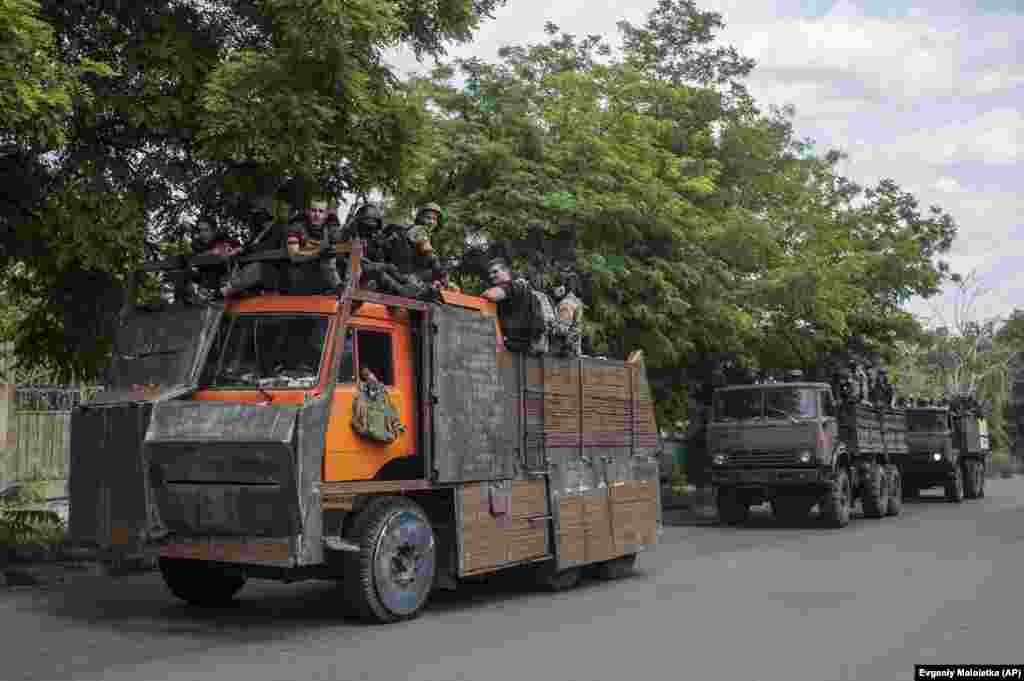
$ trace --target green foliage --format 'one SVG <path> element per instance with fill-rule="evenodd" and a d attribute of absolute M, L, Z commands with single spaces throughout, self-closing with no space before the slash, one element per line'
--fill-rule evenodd
<path fill-rule="evenodd" d="M 0 547 L 7 547 L 32 543 L 53 546 L 58 545 L 63 540 L 65 529 L 64 522 L 56 512 L 31 507 L 45 500 L 44 488 L 45 483 L 26 483 L 19 487 L 16 494 L 0 500 Z"/>
<path fill-rule="evenodd" d="M 673 493 L 681 495 L 686 493 L 688 482 L 685 464 L 675 463 L 674 462 L 670 478 L 670 486 Z"/>
<path fill-rule="evenodd" d="M 92 378 L 105 361 L 125 273 L 141 261 L 179 250 L 197 213 L 206 212 L 239 236 L 246 231 L 248 203 L 253 193 L 270 193 L 299 206 L 313 194 L 366 193 L 376 188 L 405 193 L 422 190 L 431 135 L 421 100 L 399 82 L 384 63 L 385 50 L 409 45 L 421 56 L 443 55 L 446 43 L 468 40 L 475 27 L 503 0 L 454 0 L 438 3 L 398 0 L 281 0 L 118 3 L 0 0 L 0 185 L 0 289 L 18 302 L 17 323 L 3 325 L 4 338 L 15 340 L 24 371 L 42 368 L 69 377 Z"/>
<path fill-rule="evenodd" d="M 456 250 L 470 232 L 483 231 L 496 243 L 530 243 L 527 226 L 538 222 L 549 235 L 570 224 L 578 237 L 574 265 L 587 283 L 588 326 L 595 353 L 623 357 L 632 349 L 644 348 L 652 369 L 676 371 L 675 391 L 713 381 L 715 372 L 730 364 L 812 369 L 852 344 L 885 357 L 896 340 L 912 341 L 921 333 L 917 321 L 898 306 L 909 294 L 933 295 L 949 271 L 936 257 L 948 250 L 957 229 L 951 218 L 936 207 L 922 213 L 913 197 L 888 178 L 872 188 L 859 187 L 837 173 L 841 152 L 819 153 L 794 135 L 791 111 L 759 112 L 738 82 L 754 65 L 731 49 L 711 46 L 722 19 L 683 0 L 662 0 L 641 28 L 624 23 L 625 52 L 616 58 L 600 35 L 578 39 L 549 24 L 547 43 L 505 47 L 494 64 L 471 58 L 442 65 L 413 87 L 432 104 L 436 134 L 428 180 L 431 199 L 441 201 L 459 219 L 437 235 L 442 245 Z M 672 390 L 662 390 L 659 418 L 682 418 L 685 399 L 661 410 Z M 536 266 L 528 247 L 519 267 Z"/>

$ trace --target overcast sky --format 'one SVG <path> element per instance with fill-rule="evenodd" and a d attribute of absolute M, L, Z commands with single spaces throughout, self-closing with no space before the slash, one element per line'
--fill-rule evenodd
<path fill-rule="evenodd" d="M 758 61 L 747 85 L 760 104 L 795 105 L 797 136 L 814 138 L 819 148 L 840 147 L 850 155 L 840 170 L 853 180 L 866 185 L 888 176 L 917 197 L 924 208 L 935 203 L 953 215 L 960 229 L 950 259 L 955 271 L 972 272 L 992 291 L 978 301 L 979 316 L 1005 315 L 1024 304 L 1024 200 L 1021 195 L 1024 172 L 1024 63 L 1024 0 L 993 0 L 965 3 L 943 0 L 759 0 L 698 0 L 699 7 L 721 13 L 726 26 L 719 39 Z M 623 18 L 640 24 L 656 0 L 512 0 L 481 27 L 473 43 L 450 51 L 453 56 L 477 56 L 492 61 L 501 45 L 544 41 L 543 24 L 551 20 L 568 33 L 616 36 L 615 22 Z M 949 318 L 952 292 L 939 299 L 912 302 L 910 310 L 933 318 L 936 310 Z M 415 66 L 415 60 L 397 58 L 394 63 L 405 71 Z"/>

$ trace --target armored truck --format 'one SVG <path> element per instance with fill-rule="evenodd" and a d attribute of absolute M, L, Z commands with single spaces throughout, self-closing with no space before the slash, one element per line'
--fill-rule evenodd
<path fill-rule="evenodd" d="M 974 413 L 954 411 L 948 406 L 917 406 L 906 409 L 908 451 L 895 459 L 903 478 L 904 497 L 916 497 L 920 490 L 935 487 L 942 487 L 948 501 L 959 504 L 964 498 L 976 499 L 984 496 L 986 469 L 991 455 L 988 440 L 987 421 Z"/>
<path fill-rule="evenodd" d="M 728 386 L 714 391 L 713 412 L 708 435 L 711 458 L 711 477 L 721 522 L 732 526 L 746 521 L 751 506 L 769 502 L 775 515 L 790 522 L 806 518 L 816 505 L 828 526 L 843 527 L 850 522 L 852 505 L 859 499 L 865 516 L 876 518 L 901 513 L 900 473 L 891 458 L 906 447 L 902 412 L 860 404 L 837 404 L 828 383 L 797 381 Z"/>
<path fill-rule="evenodd" d="M 520 565 L 552 590 L 574 586 L 584 568 L 608 579 L 629 573 L 640 552 L 656 547 L 660 530 L 659 433 L 641 351 L 624 360 L 523 355 L 506 350 L 495 306 L 481 298 L 445 291 L 443 305 L 358 289 L 361 243 L 337 245 L 351 273 L 341 295 L 260 295 L 231 301 L 125 310 L 107 390 L 73 412 L 71 433 L 70 532 L 74 541 L 97 548 L 109 563 L 158 551 L 160 571 L 171 593 L 193 605 L 216 606 L 232 600 L 249 578 L 291 581 L 314 578 L 339 580 L 344 586 L 342 606 L 372 621 L 389 622 L 416 617 L 434 588 L 455 589 L 460 580 Z M 357 422 L 367 381 L 382 389 L 392 409 L 394 439 L 367 437 Z"/>

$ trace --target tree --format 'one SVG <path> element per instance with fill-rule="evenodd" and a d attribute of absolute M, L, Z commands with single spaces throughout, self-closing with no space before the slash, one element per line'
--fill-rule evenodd
<path fill-rule="evenodd" d="M 977 313 L 977 302 L 989 292 L 972 272 L 965 277 L 954 275 L 955 295 L 949 314 L 936 310 L 933 325 L 916 345 L 902 345 L 899 360 L 893 366 L 892 378 L 897 390 L 903 394 L 931 398 L 971 395 L 985 405 L 994 449 L 1005 449 L 1008 440 L 1007 411 L 1011 396 L 1013 360 L 1024 350 L 1024 313 L 1016 311 L 1006 319 L 998 318 L 980 319 Z"/>
<path fill-rule="evenodd" d="M 462 246 L 470 234 L 485 233 L 514 252 L 534 256 L 540 243 L 531 241 L 530 225 L 541 225 L 550 239 L 567 230 L 576 234 L 572 262 L 588 283 L 588 316 L 595 353 L 622 356 L 637 346 L 646 350 L 664 418 L 675 420 L 684 401 L 667 399 L 675 392 L 721 379 L 722 370 L 746 364 L 806 368 L 856 341 L 867 349 L 889 348 L 895 340 L 913 338 L 919 329 L 915 320 L 892 303 L 908 290 L 931 296 L 947 272 L 934 257 L 948 249 L 956 227 L 939 209 L 921 216 L 913 199 L 890 179 L 867 191 L 837 174 L 838 151 L 816 156 L 810 143 L 796 139 L 789 111 L 759 112 L 749 97 L 734 97 L 720 85 L 746 75 L 752 65 L 731 51 L 708 48 L 721 18 L 697 13 L 689 2 L 661 2 L 643 28 L 624 24 L 625 52 L 617 58 L 601 36 L 576 37 L 549 23 L 547 43 L 504 48 L 497 64 L 465 59 L 441 66 L 415 86 L 431 103 L 437 134 L 429 178 L 430 198 L 443 202 L 462 224 L 449 226 L 439 239 L 451 250 Z M 536 258 L 524 256 L 519 265 L 528 270 Z M 452 82 L 458 75 L 468 84 L 461 89 Z"/>
<path fill-rule="evenodd" d="M 279 198 L 301 206 L 311 193 L 365 192 L 377 186 L 399 193 L 419 188 L 426 117 L 421 105 L 384 65 L 382 51 L 400 44 L 410 45 L 420 55 L 442 55 L 447 42 L 468 40 L 475 26 L 502 0 L 454 0 L 443 3 L 389 0 L 164 0 L 142 3 L 71 0 L 0 0 L 0 75 L 1 79 L 0 180 L 9 191 L 0 207 L 0 287 L 17 296 L 25 317 L 13 335 L 22 361 L 52 367 L 68 375 L 92 376 L 107 356 L 119 289 L 129 268 L 178 244 L 187 232 L 188 219 L 203 211 L 239 231 L 243 226 L 247 197 L 256 192 L 277 192 Z"/>

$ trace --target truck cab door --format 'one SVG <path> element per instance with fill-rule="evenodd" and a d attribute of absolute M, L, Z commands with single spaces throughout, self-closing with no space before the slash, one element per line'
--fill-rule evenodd
<path fill-rule="evenodd" d="M 414 379 L 408 333 L 405 327 L 392 328 L 366 325 L 356 322 L 347 329 L 331 411 L 327 433 L 324 467 L 324 481 L 370 480 L 375 478 L 390 462 L 417 454 L 417 426 Z M 391 402 L 398 412 L 405 431 L 392 443 L 375 442 L 357 434 L 351 426 L 353 405 L 358 391 L 357 377 L 363 368 L 370 370 L 386 387 Z M 413 478 L 423 477 L 420 473 Z"/>

